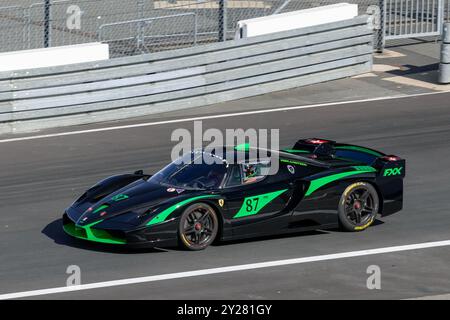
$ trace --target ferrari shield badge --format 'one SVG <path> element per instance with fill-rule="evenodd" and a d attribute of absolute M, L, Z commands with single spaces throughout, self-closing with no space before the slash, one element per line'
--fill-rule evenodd
<path fill-rule="evenodd" d="M 218 201 L 220 206 L 223 207 L 224 205 L 224 201 L 225 200 L 221 199 Z"/>

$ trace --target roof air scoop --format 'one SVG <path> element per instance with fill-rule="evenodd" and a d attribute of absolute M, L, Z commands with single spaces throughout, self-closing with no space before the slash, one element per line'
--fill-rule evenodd
<path fill-rule="evenodd" d="M 306 139 L 300 140 L 295 144 L 294 149 L 299 150 L 306 150 L 320 158 L 325 158 L 332 157 L 335 151 L 333 146 L 337 143 L 334 141 L 323 139 L 311 138 L 313 139 Z"/>

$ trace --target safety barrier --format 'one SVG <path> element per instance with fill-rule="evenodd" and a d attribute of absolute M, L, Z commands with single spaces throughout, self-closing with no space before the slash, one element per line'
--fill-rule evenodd
<path fill-rule="evenodd" d="M 0 73 L 0 133 L 11 133 L 53 127 L 91 123 L 135 117 L 222 102 L 352 76 L 370 71 L 372 66 L 373 34 L 370 16 L 360 16 L 353 19 L 310 27 L 237 40 L 151 54 L 72 65 Z"/>

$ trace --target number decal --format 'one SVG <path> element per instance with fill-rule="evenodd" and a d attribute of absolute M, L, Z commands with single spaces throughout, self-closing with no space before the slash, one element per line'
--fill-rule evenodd
<path fill-rule="evenodd" d="M 247 213 L 253 214 L 251 213 L 256 213 L 258 210 L 259 197 L 251 199 L 247 199 L 246 204 L 246 209 Z"/>
<path fill-rule="evenodd" d="M 252 200 L 253 199 L 248 199 L 246 202 L 246 211 L 249 212 L 253 211 Z"/>
<path fill-rule="evenodd" d="M 245 198 L 239 211 L 235 214 L 233 218 L 241 218 L 258 214 L 261 210 L 271 202 L 286 192 L 289 189 L 282 190 L 256 196 Z"/>

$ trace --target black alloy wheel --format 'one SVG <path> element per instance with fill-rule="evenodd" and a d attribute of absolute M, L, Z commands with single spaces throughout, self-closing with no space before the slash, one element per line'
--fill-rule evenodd
<path fill-rule="evenodd" d="M 218 227 L 219 225 L 217 215 L 212 207 L 203 203 L 197 203 L 186 208 L 182 215 L 180 220 L 179 233 L 180 243 L 185 249 L 196 251 L 205 249 L 214 241 L 218 233 Z"/>
<path fill-rule="evenodd" d="M 348 231 L 361 231 L 367 229 L 375 220 L 379 210 L 379 199 L 377 191 L 371 184 L 364 182 L 359 182 L 351 185 L 346 189 L 341 198 L 339 206 L 339 221 L 342 228 Z"/>

